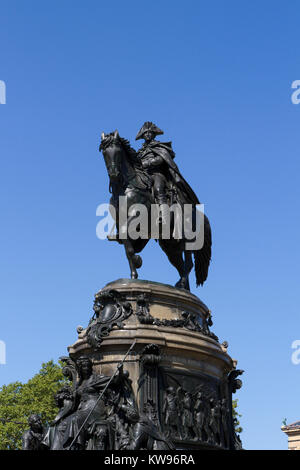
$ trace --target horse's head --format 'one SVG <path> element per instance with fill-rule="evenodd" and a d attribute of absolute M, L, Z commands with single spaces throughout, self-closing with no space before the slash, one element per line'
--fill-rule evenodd
<path fill-rule="evenodd" d="M 111 184 L 112 183 L 116 183 L 121 179 L 122 175 L 122 164 L 123 150 L 119 134 L 117 130 L 116 131 L 105 135 L 103 132 L 101 136 L 101 141 L 99 149 L 100 153 L 102 151 L 107 169 Z"/>

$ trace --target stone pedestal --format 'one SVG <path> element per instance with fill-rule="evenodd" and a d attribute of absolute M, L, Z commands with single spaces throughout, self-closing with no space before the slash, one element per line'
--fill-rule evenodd
<path fill-rule="evenodd" d="M 124 362 L 124 370 L 128 370 L 139 411 L 146 414 L 162 433 L 171 439 L 177 449 L 235 449 L 240 447 L 240 442 L 234 432 L 234 425 L 232 417 L 232 394 L 242 383 L 236 378 L 242 371 L 236 370 L 235 363 L 227 353 L 226 344 L 221 345 L 216 336 L 209 330 L 212 323 L 209 309 L 196 296 L 185 290 L 180 290 L 168 285 L 148 281 L 121 279 L 108 284 L 96 294 L 94 308 L 95 313 L 87 328 L 78 328 L 78 340 L 68 348 L 70 356 L 74 361 L 84 354 L 92 359 L 95 372 L 99 374 L 112 375 L 130 346 L 134 343 L 133 349 Z"/>
<path fill-rule="evenodd" d="M 297 421 L 297 422 L 287 425 L 282 426 L 281 429 L 283 432 L 287 434 L 288 438 L 288 449 L 291 450 L 300 450 L 300 421 Z"/>

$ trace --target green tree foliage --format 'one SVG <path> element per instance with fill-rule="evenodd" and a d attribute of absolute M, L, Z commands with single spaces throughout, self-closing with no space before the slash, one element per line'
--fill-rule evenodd
<path fill-rule="evenodd" d="M 27 419 L 31 413 L 35 413 L 40 415 L 44 424 L 51 422 L 57 413 L 58 409 L 55 404 L 54 397 L 55 393 L 67 382 L 62 373 L 62 366 L 51 361 L 42 364 L 40 371 L 26 383 L 16 382 L 0 387 L 0 450 L 12 450 L 21 449 L 21 437 L 23 432 L 28 428 Z"/>
<path fill-rule="evenodd" d="M 243 417 L 242 416 L 242 415 L 238 413 L 237 408 L 238 404 L 238 400 L 236 399 L 232 401 L 233 409 L 233 415 L 235 431 L 238 434 L 240 434 L 243 430 L 240 424 L 239 418 Z"/>

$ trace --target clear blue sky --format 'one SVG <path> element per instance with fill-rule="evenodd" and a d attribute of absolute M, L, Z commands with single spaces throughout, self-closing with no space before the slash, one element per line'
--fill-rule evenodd
<path fill-rule="evenodd" d="M 0 105 L 0 208 L 1 220 L 0 243 L 0 339 L 7 343 L 7 365 L 0 365 L 0 384 L 31 378 L 45 360 L 57 359 L 76 338 L 76 325 L 86 326 L 92 313 L 93 295 L 108 282 L 129 274 L 122 248 L 96 238 L 96 206 L 108 200 L 108 179 L 102 156 L 98 152 L 100 133 L 117 129 L 135 145 L 134 138 L 144 120 L 152 120 L 165 131 L 164 139 L 173 141 L 177 164 L 205 206 L 213 231 L 213 259 L 208 280 L 204 286 L 196 290 L 194 279 L 192 289 L 212 309 L 215 333 L 229 344 L 229 352 L 244 370 L 243 387 L 237 394 L 242 420 L 244 446 L 249 449 L 286 449 L 287 441 L 280 429 L 284 417 L 290 422 L 300 419 L 299 393 L 300 367 L 291 363 L 291 341 L 300 338 L 299 309 L 300 224 L 299 219 L 299 138 L 300 106 L 291 103 L 291 83 L 300 78 L 299 33 L 300 6 L 298 1 L 168 1 L 42 1 L 1 0 L 0 77 L 7 85 L 7 105 Z M 141 277 L 173 284 L 177 281 L 176 273 L 153 241 L 145 251 Z"/>

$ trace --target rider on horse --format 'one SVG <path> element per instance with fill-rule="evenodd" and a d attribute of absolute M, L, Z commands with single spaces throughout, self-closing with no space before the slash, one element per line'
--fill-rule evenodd
<path fill-rule="evenodd" d="M 179 189 L 180 194 L 177 193 L 177 200 L 181 205 L 185 204 L 199 204 L 198 199 L 194 192 L 189 185 L 181 175 L 177 166 L 174 161 L 175 154 L 172 148 L 172 142 L 165 143 L 155 140 L 155 136 L 163 134 L 163 131 L 157 127 L 153 122 L 146 121 L 136 136 L 136 140 L 143 139 L 146 141 L 137 153 L 137 157 L 140 158 L 143 169 L 152 177 L 155 203 L 159 204 L 163 223 L 166 221 L 166 204 L 168 204 L 167 190 L 168 186 L 174 189 Z"/>

